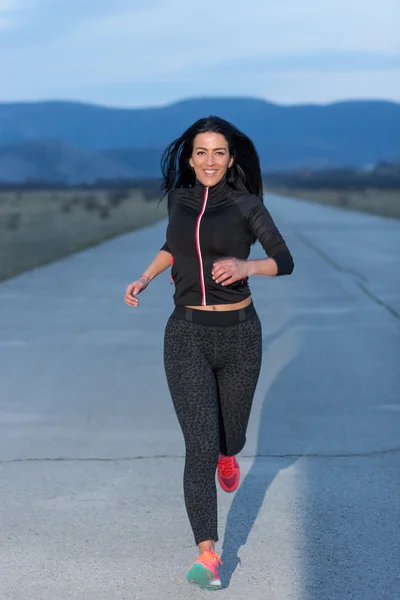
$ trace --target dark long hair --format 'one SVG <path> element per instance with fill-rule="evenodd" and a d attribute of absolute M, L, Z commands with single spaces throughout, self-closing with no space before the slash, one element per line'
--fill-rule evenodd
<path fill-rule="evenodd" d="M 222 134 L 228 142 L 229 154 L 235 158 L 232 167 L 228 169 L 226 176 L 227 184 L 234 189 L 246 191 L 263 199 L 263 187 L 259 156 L 252 140 L 232 124 L 225 120 L 216 116 L 210 116 L 198 120 L 166 148 L 161 159 L 161 167 L 163 178 L 161 188 L 165 195 L 174 188 L 191 187 L 195 182 L 195 173 L 189 163 L 193 150 L 193 142 L 196 135 L 209 132 Z"/>

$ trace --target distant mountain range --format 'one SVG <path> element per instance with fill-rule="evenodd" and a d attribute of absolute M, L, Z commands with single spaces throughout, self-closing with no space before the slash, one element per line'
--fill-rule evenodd
<path fill-rule="evenodd" d="M 91 182 L 100 179 L 160 177 L 160 157 L 166 145 L 181 134 L 186 127 L 199 118 L 213 114 L 231 121 L 253 139 L 259 151 L 263 172 L 305 168 L 316 169 L 320 168 L 357 167 L 385 160 L 400 160 L 400 104 L 386 101 L 350 101 L 321 106 L 317 105 L 280 106 L 262 100 L 243 98 L 206 98 L 181 101 L 161 108 L 133 109 L 110 108 L 74 102 L 48 102 L 0 103 L 0 181 L 20 182 L 31 179 L 72 183 Z"/>

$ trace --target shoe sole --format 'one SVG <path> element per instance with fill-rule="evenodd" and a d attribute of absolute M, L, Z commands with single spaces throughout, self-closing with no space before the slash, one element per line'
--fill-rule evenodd
<path fill-rule="evenodd" d="M 224 487 L 224 486 L 219 477 L 218 478 L 218 482 L 220 486 L 221 489 L 226 493 L 231 493 L 235 492 L 238 488 L 240 484 L 240 475 L 239 473 L 238 479 L 239 479 L 235 485 L 235 487 L 230 489 Z"/>
<path fill-rule="evenodd" d="M 213 579 L 213 573 L 200 564 L 195 564 L 190 570 L 187 575 L 187 581 L 191 584 L 195 585 L 203 589 L 212 590 L 216 590 L 221 589 L 221 582 L 215 579 L 216 586 L 210 583 Z"/>

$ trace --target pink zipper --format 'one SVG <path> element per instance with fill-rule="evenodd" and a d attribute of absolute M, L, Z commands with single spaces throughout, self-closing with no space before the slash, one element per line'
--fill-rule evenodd
<path fill-rule="evenodd" d="M 204 275 L 203 264 L 201 252 L 200 241 L 200 234 L 199 236 L 200 229 L 200 225 L 203 214 L 204 214 L 208 198 L 208 193 L 209 189 L 207 186 L 204 191 L 204 194 L 202 208 L 197 220 L 196 229 L 196 247 L 198 255 L 199 262 L 200 268 L 200 279 L 202 300 L 201 301 L 202 306 L 206 306 L 206 295 Z"/>
<path fill-rule="evenodd" d="M 174 264 L 174 258 L 172 255 L 171 260 L 171 271 L 170 276 L 171 284 L 175 284 L 175 282 L 172 276 L 172 268 Z"/>

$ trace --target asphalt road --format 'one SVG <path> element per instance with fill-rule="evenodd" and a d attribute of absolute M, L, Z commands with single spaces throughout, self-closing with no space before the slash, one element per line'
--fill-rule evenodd
<path fill-rule="evenodd" d="M 188 586 L 185 573 L 196 552 L 183 504 L 182 481 L 184 445 L 166 386 L 162 360 L 163 329 L 173 306 L 168 272 L 156 279 L 142 297 L 138 310 L 123 304 L 124 287 L 139 275 L 163 242 L 165 226 L 165 221 L 0 284 L 0 600 L 149 600 L 201 598 L 206 592 Z M 400 222 L 271 195 L 266 201 L 291 249 L 297 266 L 291 278 L 252 278 L 253 298 L 263 324 L 264 347 L 263 366 L 248 432 L 248 442 L 240 457 L 243 474 L 241 486 L 233 496 L 219 492 L 220 542 L 217 549 L 223 558 L 221 597 L 234 600 L 400 600 Z M 263 256 L 256 246 L 253 257 Z"/>

